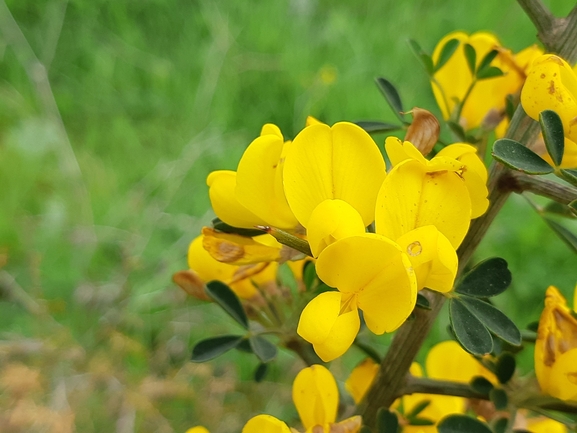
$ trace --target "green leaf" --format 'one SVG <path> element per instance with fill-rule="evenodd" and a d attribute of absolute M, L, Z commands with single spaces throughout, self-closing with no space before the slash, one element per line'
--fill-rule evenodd
<path fill-rule="evenodd" d="M 499 388 L 494 388 L 489 394 L 489 399 L 494 403 L 496 410 L 506 410 L 508 405 L 508 397 L 506 393 L 503 389 Z"/>
<path fill-rule="evenodd" d="M 505 384 L 513 377 L 516 367 L 516 363 L 515 358 L 511 353 L 505 352 L 500 355 L 496 363 L 495 373 L 498 379 L 501 384 Z"/>
<path fill-rule="evenodd" d="M 503 71 L 499 68 L 498 67 L 490 66 L 478 71 L 477 74 L 477 79 L 479 80 L 483 80 L 492 78 L 502 76 L 504 75 Z"/>
<path fill-rule="evenodd" d="M 507 266 L 507 262 L 504 259 L 496 257 L 487 259 L 479 263 L 464 276 L 458 285 L 455 291 L 466 295 L 484 298 L 495 296 L 505 291 L 512 281 L 512 276 Z"/>
<path fill-rule="evenodd" d="M 465 44 L 464 45 L 464 51 L 468 66 L 472 75 L 475 76 L 476 68 L 476 52 L 475 48 L 471 45 L 467 43 Z"/>
<path fill-rule="evenodd" d="M 248 339 L 247 338 L 243 338 L 243 340 L 237 345 L 236 349 L 239 351 L 252 354 L 253 352 Z"/>
<path fill-rule="evenodd" d="M 548 153 L 556 166 L 560 166 L 564 153 L 564 143 L 565 139 L 562 121 L 557 113 L 551 110 L 544 110 L 539 115 L 539 121 Z"/>
<path fill-rule="evenodd" d="M 577 187 L 577 170 L 571 169 L 560 169 L 559 171 L 562 178 L 571 184 Z"/>
<path fill-rule="evenodd" d="M 477 69 L 479 72 L 489 67 L 491 63 L 495 58 L 498 54 L 498 50 L 492 50 L 486 54 L 481 61 Z"/>
<path fill-rule="evenodd" d="M 225 284 L 220 281 L 214 280 L 206 284 L 206 293 L 222 308 L 238 323 L 246 329 L 249 329 L 246 313 L 237 295 Z"/>
<path fill-rule="evenodd" d="M 266 363 L 272 361 L 276 357 L 277 353 L 277 349 L 275 345 L 267 340 L 260 336 L 251 336 L 249 340 L 252 350 L 260 360 L 261 362 Z"/>
<path fill-rule="evenodd" d="M 521 333 L 515 324 L 503 313 L 495 307 L 484 301 L 479 299 L 463 295 L 459 299 L 466 307 L 474 315 L 494 334 L 505 341 L 515 346 L 521 345 Z"/>
<path fill-rule="evenodd" d="M 238 346 L 243 339 L 243 336 L 231 335 L 226 335 L 224 336 L 214 337 L 203 340 L 197 343 L 193 349 L 191 360 L 194 362 L 204 362 L 213 359 Z"/>
<path fill-rule="evenodd" d="M 435 425 L 435 422 L 430 419 L 426 418 L 421 418 L 418 417 L 410 419 L 409 424 L 409 425 L 418 426 L 430 426 Z"/>
<path fill-rule="evenodd" d="M 435 72 L 442 68 L 453 55 L 460 43 L 460 41 L 453 38 L 446 42 L 441 51 L 436 64 L 434 67 Z"/>
<path fill-rule="evenodd" d="M 416 307 L 420 308 L 428 310 L 431 310 L 430 303 L 428 299 L 423 295 L 419 293 L 417 293 Z"/>
<path fill-rule="evenodd" d="M 464 415 L 449 415 L 440 421 L 437 427 L 438 433 L 492 433 L 488 426 L 484 423 L 474 418 Z"/>
<path fill-rule="evenodd" d="M 505 417 L 502 417 L 493 422 L 493 432 L 496 433 L 505 433 L 508 425 L 509 419 Z"/>
<path fill-rule="evenodd" d="M 547 217 L 543 217 L 545 221 L 549 226 L 568 247 L 575 253 L 577 253 L 577 237 L 573 233 L 563 226 L 555 221 Z"/>
<path fill-rule="evenodd" d="M 255 370 L 254 374 L 254 378 L 255 382 L 260 383 L 266 376 L 268 372 L 268 364 L 264 363 L 260 363 Z"/>
<path fill-rule="evenodd" d="M 420 46 L 415 40 L 410 39 L 409 44 L 413 52 L 417 57 L 421 63 L 428 75 L 431 76 L 434 71 L 434 67 L 432 59 Z"/>
<path fill-rule="evenodd" d="M 395 413 L 386 408 L 382 407 L 377 410 L 377 433 L 397 433 L 399 429 L 399 424 L 398 419 Z"/>
<path fill-rule="evenodd" d="M 375 363 L 380 364 L 381 360 L 381 357 L 378 352 L 374 349 L 372 345 L 367 344 L 360 341 L 358 337 L 354 340 L 353 344 L 362 351 L 369 357 L 375 361 Z"/>
<path fill-rule="evenodd" d="M 398 118 L 402 122 L 406 124 L 403 112 L 404 112 L 400 96 L 397 90 L 393 84 L 389 81 L 384 78 L 380 77 L 376 79 L 376 84 L 394 113 Z"/>
<path fill-rule="evenodd" d="M 314 262 L 308 261 L 304 264 L 303 273 L 303 282 L 307 291 L 312 290 L 314 285 L 317 280 L 316 268 Z"/>
<path fill-rule="evenodd" d="M 212 221 L 212 225 L 214 229 L 220 231 L 224 233 L 237 234 L 245 237 L 249 237 L 258 236 L 263 234 L 262 230 L 251 229 L 239 228 L 234 227 L 227 224 L 218 218 L 214 218 Z"/>
<path fill-rule="evenodd" d="M 385 133 L 402 129 L 402 126 L 394 124 L 377 121 L 358 121 L 354 123 L 359 126 L 363 129 L 368 133 Z"/>
<path fill-rule="evenodd" d="M 405 417 L 410 420 L 412 418 L 414 418 L 418 416 L 424 409 L 430 405 L 431 401 L 431 400 L 426 399 L 421 401 L 413 407 L 413 408 L 409 413 L 405 414 Z"/>
<path fill-rule="evenodd" d="M 508 119 L 509 120 L 511 120 L 514 114 L 516 108 L 516 104 L 514 103 L 514 99 L 513 95 L 507 95 L 506 97 L 506 101 L 505 112 Z"/>
<path fill-rule="evenodd" d="M 568 206 L 570 210 L 573 214 L 575 216 L 577 216 L 577 200 L 574 200 L 568 204 Z"/>
<path fill-rule="evenodd" d="M 504 138 L 494 142 L 492 153 L 493 157 L 498 161 L 513 169 L 529 174 L 546 174 L 551 173 L 555 170 L 550 165 L 537 154 L 520 143 L 513 140 Z"/>
<path fill-rule="evenodd" d="M 464 349 L 473 354 L 481 356 L 490 353 L 493 348 L 493 340 L 491 334 L 479 319 L 472 313 L 456 298 L 451 298 L 449 305 L 449 312 L 451 325 L 454 333 L 457 339 Z"/>
<path fill-rule="evenodd" d="M 493 384 L 483 376 L 476 376 L 470 381 L 470 385 L 472 389 L 479 393 L 484 395 L 488 395 L 490 391 L 494 388 Z"/>

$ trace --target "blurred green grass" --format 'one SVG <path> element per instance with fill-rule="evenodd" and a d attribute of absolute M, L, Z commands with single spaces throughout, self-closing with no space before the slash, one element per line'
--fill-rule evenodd
<path fill-rule="evenodd" d="M 227 332 L 234 328 L 218 310 L 188 300 L 169 282 L 172 272 L 186 267 L 186 246 L 211 216 L 205 184 L 206 174 L 218 168 L 234 169 L 242 152 L 266 121 L 278 124 L 288 138 L 298 132 L 309 114 L 328 122 L 365 119 L 394 120 L 372 80 L 384 75 L 398 86 L 406 106 L 435 107 L 424 72 L 408 49 L 407 38 L 416 38 L 429 52 L 443 35 L 456 29 L 494 31 L 505 45 L 517 51 L 534 42 L 535 30 L 515 2 L 409 1 L 367 1 L 287 0 L 272 2 L 197 1 L 11 0 L 1 7 L 0 74 L 0 238 L 0 247 L 7 255 L 0 313 L 3 342 L 40 341 L 48 345 L 50 360 L 43 361 L 46 352 L 22 354 L 4 351 L 0 363 L 20 361 L 46 372 L 45 392 L 64 382 L 71 396 L 84 391 L 70 379 L 86 371 L 101 379 L 91 382 L 90 403 L 80 411 L 71 401 L 77 429 L 88 432 L 131 426 L 137 431 L 182 431 L 199 422 L 216 431 L 237 431 L 247 417 L 258 410 L 285 411 L 268 397 L 276 392 L 287 398 L 290 380 L 280 368 L 272 373 L 286 386 L 235 384 L 235 380 L 250 378 L 253 360 L 243 359 L 238 368 L 226 362 L 197 367 L 186 364 L 191 344 L 210 332 Z M 555 283 L 568 295 L 575 285 L 575 258 L 521 199 L 512 198 L 479 250 L 478 259 L 498 254 L 508 260 L 515 276 L 512 290 L 498 300 L 522 326 L 538 318 L 544 287 Z M 145 378 L 161 378 L 187 385 L 171 394 L 144 402 L 136 398 Z M 117 394 L 118 404 L 109 402 L 111 376 L 132 393 Z M 547 2 L 557 15 L 566 14 L 575 2 L 562 0 Z M 47 81 L 33 61 L 33 55 L 45 66 Z M 82 354 L 66 358 L 72 349 Z M 114 407 L 107 415 L 101 408 Z"/>

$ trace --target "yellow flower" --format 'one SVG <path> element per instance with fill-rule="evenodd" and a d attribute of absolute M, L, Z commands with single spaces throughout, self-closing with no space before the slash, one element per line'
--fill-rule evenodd
<path fill-rule="evenodd" d="M 535 347 L 535 369 L 538 382 L 543 392 L 559 399 L 577 401 L 577 322 L 565 300 L 557 288 L 551 286 L 546 290 L 545 306 L 539 321 L 538 335 Z"/>
<path fill-rule="evenodd" d="M 531 118 L 538 120 L 540 112 L 544 110 L 553 110 L 561 117 L 565 134 L 573 143 L 577 142 L 577 76 L 568 64 L 558 56 L 548 54 L 541 56 L 533 62 L 521 94 L 521 103 L 525 111 Z"/>
<path fill-rule="evenodd" d="M 361 426 L 361 418 L 356 416 L 337 423 L 336 419 L 338 406 L 338 390 L 336 382 L 330 371 L 320 365 L 313 365 L 300 371 L 293 383 L 293 400 L 305 429 L 307 433 L 328 433 L 332 431 L 341 431 L 345 433 L 357 433 Z M 269 415 L 259 415 L 248 421 L 242 431 L 244 433 L 287 433 L 291 431 L 285 423 Z"/>
<path fill-rule="evenodd" d="M 462 32 L 454 32 L 445 36 L 437 45 L 433 53 L 433 61 L 437 62 L 445 43 L 452 39 L 456 39 L 461 43 L 450 59 L 434 75 L 431 83 L 435 97 L 445 119 L 451 118 L 457 106 L 465 97 L 474 79 L 467 63 L 464 47 L 468 43 L 476 50 L 476 66 L 478 67 L 484 56 L 494 49 L 500 51 L 490 65 L 497 67 L 503 71 L 504 75 L 477 81 L 474 85 L 462 109 L 461 116 L 457 121 L 467 130 L 481 126 L 488 117 L 497 114 L 497 118 L 503 114 L 507 94 L 516 94 L 521 86 L 525 77 L 522 65 L 530 61 L 534 47 L 523 54 L 519 53 L 519 58 L 514 57 L 510 51 L 502 47 L 495 36 L 486 32 L 480 32 L 469 35 Z"/>
<path fill-rule="evenodd" d="M 209 430 L 202 426 L 195 426 L 197 427 L 193 427 L 187 430 L 185 433 L 210 433 Z"/>
<path fill-rule="evenodd" d="M 563 424 L 559 422 L 549 418 L 545 417 L 537 417 L 533 418 L 528 418 L 526 427 L 530 432 L 535 433 L 565 433 L 568 431 L 567 427 Z"/>
<path fill-rule="evenodd" d="M 328 246 L 319 257 L 316 265 L 317 275 L 329 286 L 337 288 L 338 292 L 325 292 L 317 296 L 306 306 L 301 315 L 297 330 L 298 334 L 306 340 L 312 343 L 317 354 L 325 361 L 329 361 L 342 355 L 349 348 L 357 334 L 360 326 L 359 309 L 363 311 L 367 327 L 377 335 L 397 329 L 410 314 L 415 305 L 417 288 L 414 272 L 406 254 L 401 251 L 400 247 L 389 239 L 376 234 L 364 234 L 344 238 Z"/>
<path fill-rule="evenodd" d="M 203 236 L 201 235 L 193 240 L 189 246 L 188 255 L 188 263 L 189 267 L 202 282 L 206 283 L 213 280 L 218 280 L 228 284 L 235 293 L 240 297 L 246 299 L 252 298 L 257 292 L 252 282 L 258 280 L 258 284 L 264 284 L 268 281 L 274 281 L 276 272 L 276 263 L 247 266 L 239 266 L 226 263 L 222 263 L 214 259 L 203 246 Z M 260 279 L 265 275 L 266 279 Z"/>
<path fill-rule="evenodd" d="M 352 371 L 349 377 L 345 383 L 346 388 L 353 398 L 355 404 L 359 404 L 368 390 L 377 374 L 380 366 L 372 358 L 367 358 L 357 365 Z"/>
<path fill-rule="evenodd" d="M 374 219 L 374 209 L 378 190 L 386 175 L 384 161 L 377 146 L 369 135 L 359 127 L 351 123 L 341 122 L 331 127 L 320 123 L 314 123 L 302 130 L 287 149 L 284 171 L 284 188 L 289 205 L 300 224 L 307 228 L 313 210 L 326 199 L 339 199 L 349 204 L 360 214 L 364 225 L 369 225 Z"/>

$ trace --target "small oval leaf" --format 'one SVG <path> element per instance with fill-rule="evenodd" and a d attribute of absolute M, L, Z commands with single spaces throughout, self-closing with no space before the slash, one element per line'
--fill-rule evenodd
<path fill-rule="evenodd" d="M 548 152 L 556 167 L 560 165 L 564 154 L 564 143 L 565 139 L 562 121 L 557 113 L 551 110 L 544 110 L 539 115 L 539 120 L 545 143 Z"/>
<path fill-rule="evenodd" d="M 264 363 L 260 363 L 257 367 L 254 373 L 254 378 L 255 382 L 260 383 L 266 376 L 268 372 L 268 364 Z"/>
<path fill-rule="evenodd" d="M 267 340 L 260 336 L 251 336 L 249 340 L 253 353 L 254 352 L 261 362 L 266 363 L 272 361 L 276 357 L 277 353 L 277 349 L 275 345 Z"/>
<path fill-rule="evenodd" d="M 435 72 L 442 68 L 452 56 L 458 47 L 461 42 L 457 39 L 453 38 L 446 42 L 441 51 L 436 64 L 434 68 Z"/>
<path fill-rule="evenodd" d="M 496 141 L 493 146 L 492 156 L 498 161 L 513 169 L 529 174 L 549 174 L 555 170 L 547 162 L 534 152 L 516 141 L 504 138 Z"/>
<path fill-rule="evenodd" d="M 492 66 L 489 66 L 477 72 L 477 79 L 479 80 L 483 80 L 497 77 L 502 76 L 505 74 L 503 72 L 500 68 Z"/>
<path fill-rule="evenodd" d="M 229 335 L 214 337 L 203 340 L 196 344 L 194 348 L 193 348 L 191 360 L 194 362 L 204 362 L 213 359 L 230 350 L 238 346 L 243 339 L 243 336 Z"/>
<path fill-rule="evenodd" d="M 210 281 L 206 286 L 206 293 L 238 323 L 246 329 L 249 329 L 246 313 L 239 299 L 229 286 L 218 280 Z"/>
<path fill-rule="evenodd" d="M 420 293 L 417 294 L 416 307 L 423 309 L 430 310 L 431 310 L 430 303 L 430 301 L 425 296 Z"/>
<path fill-rule="evenodd" d="M 493 422 L 493 432 L 496 433 L 505 433 L 509 422 L 509 418 L 505 417 L 502 417 Z"/>
<path fill-rule="evenodd" d="M 482 376 L 475 376 L 470 382 L 471 388 L 477 392 L 484 395 L 488 395 L 489 393 L 494 387 L 492 383 L 489 380 Z"/>
<path fill-rule="evenodd" d="M 467 64 L 472 75 L 475 76 L 476 68 L 476 52 L 475 48 L 471 45 L 467 43 L 465 44 L 464 45 L 464 51 L 467 62 Z"/>
<path fill-rule="evenodd" d="M 509 286 L 512 280 L 512 276 L 507 266 L 507 262 L 504 259 L 496 257 L 487 259 L 478 264 L 466 274 L 458 285 L 455 291 L 464 294 L 484 298 L 491 297 L 499 294 L 506 290 Z"/>
<path fill-rule="evenodd" d="M 516 366 L 516 361 L 514 356 L 508 352 L 504 352 L 504 353 L 500 355 L 496 363 L 495 373 L 498 379 L 501 384 L 506 384 L 513 376 L 515 372 Z"/>
<path fill-rule="evenodd" d="M 395 413 L 386 408 L 382 407 L 377 410 L 377 433 L 397 433 L 399 428 L 399 424 L 398 419 Z"/>
<path fill-rule="evenodd" d="M 494 388 L 489 394 L 490 400 L 494 403 L 496 410 L 506 410 L 508 405 L 508 397 L 506 393 L 503 389 L 499 388 Z"/>
<path fill-rule="evenodd" d="M 384 122 L 376 121 L 358 121 L 354 123 L 359 126 L 363 129 L 368 133 L 385 133 L 402 129 L 402 126 L 394 124 Z"/>
<path fill-rule="evenodd" d="M 521 343 L 521 333 L 515 324 L 503 313 L 497 308 L 482 300 L 476 298 L 465 296 L 461 296 L 460 301 L 465 305 L 467 309 L 479 319 L 484 326 L 497 336 L 507 342 L 518 347 Z"/>
<path fill-rule="evenodd" d="M 495 58 L 498 54 L 498 50 L 492 50 L 486 54 L 483 58 L 479 64 L 478 68 L 478 71 L 481 71 L 486 68 L 490 66 L 491 63 Z"/>
<path fill-rule="evenodd" d="M 547 217 L 543 217 L 545 221 L 549 226 L 568 247 L 575 253 L 577 253 L 577 236 L 570 231 L 562 225 L 551 219 Z"/>
<path fill-rule="evenodd" d="M 493 348 L 493 340 L 490 333 L 480 320 L 463 305 L 458 298 L 451 298 L 449 305 L 449 312 L 451 325 L 454 333 L 457 339 L 464 349 L 475 355 L 483 356 L 491 352 Z"/>
<path fill-rule="evenodd" d="M 464 415 L 449 415 L 440 421 L 437 427 L 438 433 L 492 433 L 489 427 L 484 423 L 474 418 Z"/>
<path fill-rule="evenodd" d="M 376 79 L 376 84 L 394 113 L 398 117 L 401 122 L 406 123 L 403 113 L 404 112 L 400 96 L 394 85 L 389 81 L 384 78 L 380 77 Z"/>
<path fill-rule="evenodd" d="M 258 236 L 263 234 L 262 230 L 251 229 L 239 228 L 231 226 L 227 224 L 218 218 L 214 218 L 212 221 L 212 225 L 214 229 L 224 233 L 237 234 L 246 237 L 251 237 Z"/>

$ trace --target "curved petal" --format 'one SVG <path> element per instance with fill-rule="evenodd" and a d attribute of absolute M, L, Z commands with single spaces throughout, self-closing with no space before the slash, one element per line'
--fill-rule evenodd
<path fill-rule="evenodd" d="M 287 150 L 284 172 L 284 183 L 287 200 L 295 216 L 303 226 L 307 227 L 311 213 L 325 199 L 340 199 L 348 203 L 360 213 L 365 226 L 370 224 L 374 219 L 374 209 L 377 192 L 386 174 L 384 161 L 378 148 L 370 136 L 359 127 L 351 123 L 344 122 L 335 124 L 332 128 L 323 124 L 314 124 L 303 129 L 297 136 Z"/>
<path fill-rule="evenodd" d="M 269 135 L 273 135 L 277 137 L 281 140 L 283 140 L 283 136 L 281 131 L 279 127 L 277 125 L 270 123 L 266 123 L 261 129 L 260 136 Z"/>
<path fill-rule="evenodd" d="M 454 143 L 445 147 L 437 153 L 436 157 L 441 157 L 441 156 L 455 159 L 465 164 L 468 171 L 473 171 L 486 183 L 488 176 L 487 168 L 481 159 L 477 154 L 477 149 L 472 145 L 464 143 Z"/>
<path fill-rule="evenodd" d="M 426 360 L 426 364 L 427 376 L 434 379 L 448 380 L 465 383 L 469 383 L 474 376 L 482 376 L 493 383 L 497 383 L 496 377 L 471 355 L 464 350 L 455 340 L 450 340 L 439 343 L 429 350 Z"/>
<path fill-rule="evenodd" d="M 197 427 L 193 427 L 187 430 L 185 433 L 209 433 L 209 430 L 202 426 L 195 426 Z"/>
<path fill-rule="evenodd" d="M 569 433 L 566 425 L 547 417 L 541 416 L 543 417 L 531 418 L 527 418 L 527 428 L 530 432 L 535 433 Z"/>
<path fill-rule="evenodd" d="M 356 405 L 360 402 L 369 388 L 377 374 L 380 366 L 372 358 L 367 358 L 355 367 L 346 381 L 345 386 L 347 390 L 351 395 Z"/>
<path fill-rule="evenodd" d="M 328 336 L 324 341 L 317 343 L 313 343 L 313 347 L 318 356 L 325 362 L 331 361 L 341 356 L 349 349 L 358 333 L 360 326 L 360 319 L 356 308 L 338 316 Z"/>
<path fill-rule="evenodd" d="M 350 236 L 365 233 L 365 227 L 359 213 L 351 206 L 347 202 L 340 200 L 325 200 L 318 205 L 312 212 L 307 229 L 307 239 L 310 245 L 314 257 L 318 257 L 322 250 L 335 241 Z"/>
<path fill-rule="evenodd" d="M 297 328 L 297 333 L 304 339 L 314 344 L 323 342 L 327 339 L 338 317 L 340 311 L 342 294 L 338 292 L 324 292 L 312 299 L 302 311 Z"/>
<path fill-rule="evenodd" d="M 558 56 L 547 54 L 536 59 L 533 63 L 521 92 L 521 104 L 528 115 L 537 121 L 540 112 L 547 109 L 555 111 L 561 118 L 563 124 L 565 135 L 573 141 L 577 143 L 577 124 L 575 120 L 577 116 L 577 76 L 568 64 Z"/>
<path fill-rule="evenodd" d="M 402 250 L 406 252 L 415 272 L 417 279 L 417 288 L 420 290 L 426 287 L 432 290 L 443 292 L 448 292 L 452 290 L 458 266 L 458 258 L 455 250 L 447 238 L 437 230 L 435 226 L 430 225 L 415 229 L 401 236 L 397 241 Z"/>
<path fill-rule="evenodd" d="M 556 359 L 552 367 L 547 385 L 547 387 L 542 390 L 554 397 L 565 400 L 577 401 L 577 348 L 574 348 L 562 354 Z"/>
<path fill-rule="evenodd" d="M 386 138 L 385 143 L 385 149 L 388 157 L 391 162 L 392 166 L 396 166 L 403 161 L 409 159 L 415 159 L 427 165 L 427 161 L 418 149 L 411 143 L 407 141 L 402 142 L 399 138 L 391 136 Z"/>
<path fill-rule="evenodd" d="M 317 425 L 323 425 L 329 423 L 333 423 L 336 419 L 339 395 L 336 381 L 328 369 L 321 365 L 313 365 L 301 370 L 297 375 L 293 383 L 292 393 L 293 401 L 301 419 L 303 426 L 307 429 L 311 428 Z"/>
<path fill-rule="evenodd" d="M 282 245 L 275 240 L 271 235 L 267 234 L 262 235 L 251 238 L 238 235 L 220 232 L 205 226 L 202 230 L 204 247 L 214 259 L 224 263 L 228 263 L 238 265 L 252 264 L 256 263 L 278 261 L 280 256 Z"/>
<path fill-rule="evenodd" d="M 234 227 L 245 228 L 252 228 L 257 225 L 267 225 L 266 221 L 258 217 L 239 202 L 236 197 L 235 193 L 237 173 L 233 171 L 226 170 L 212 171 L 207 178 L 207 184 L 209 187 L 209 196 L 213 210 L 218 217 L 226 223 Z"/>
<path fill-rule="evenodd" d="M 189 246 L 188 255 L 188 264 L 189 268 L 196 272 L 199 278 L 206 283 L 212 280 L 217 280 L 227 282 L 231 280 L 238 267 L 236 266 L 219 262 L 212 257 L 203 247 L 203 236 L 201 235 L 194 239 Z"/>
<path fill-rule="evenodd" d="M 455 172 L 447 171 L 427 172 L 427 168 L 417 161 L 409 160 L 398 165 L 389 173 L 382 186 L 377 200 L 376 213 L 376 228 L 377 232 L 392 239 L 397 239 L 404 234 L 416 228 L 428 225 L 433 225 L 448 238 L 455 249 L 460 245 L 470 225 L 471 203 L 468 190 L 462 178 Z"/>
<path fill-rule="evenodd" d="M 288 205 L 283 188 L 283 173 L 284 161 L 282 157 L 284 145 L 282 138 L 275 134 L 265 134 L 255 139 L 244 152 L 238 166 L 235 192 L 239 202 L 256 215 L 267 222 L 267 224 L 284 229 L 291 229 L 297 225 L 297 221 Z"/>
<path fill-rule="evenodd" d="M 291 433 L 291 431 L 287 425 L 283 422 L 272 416 L 262 414 L 264 415 L 258 415 L 252 418 L 247 422 L 243 428 L 242 433 Z"/>

